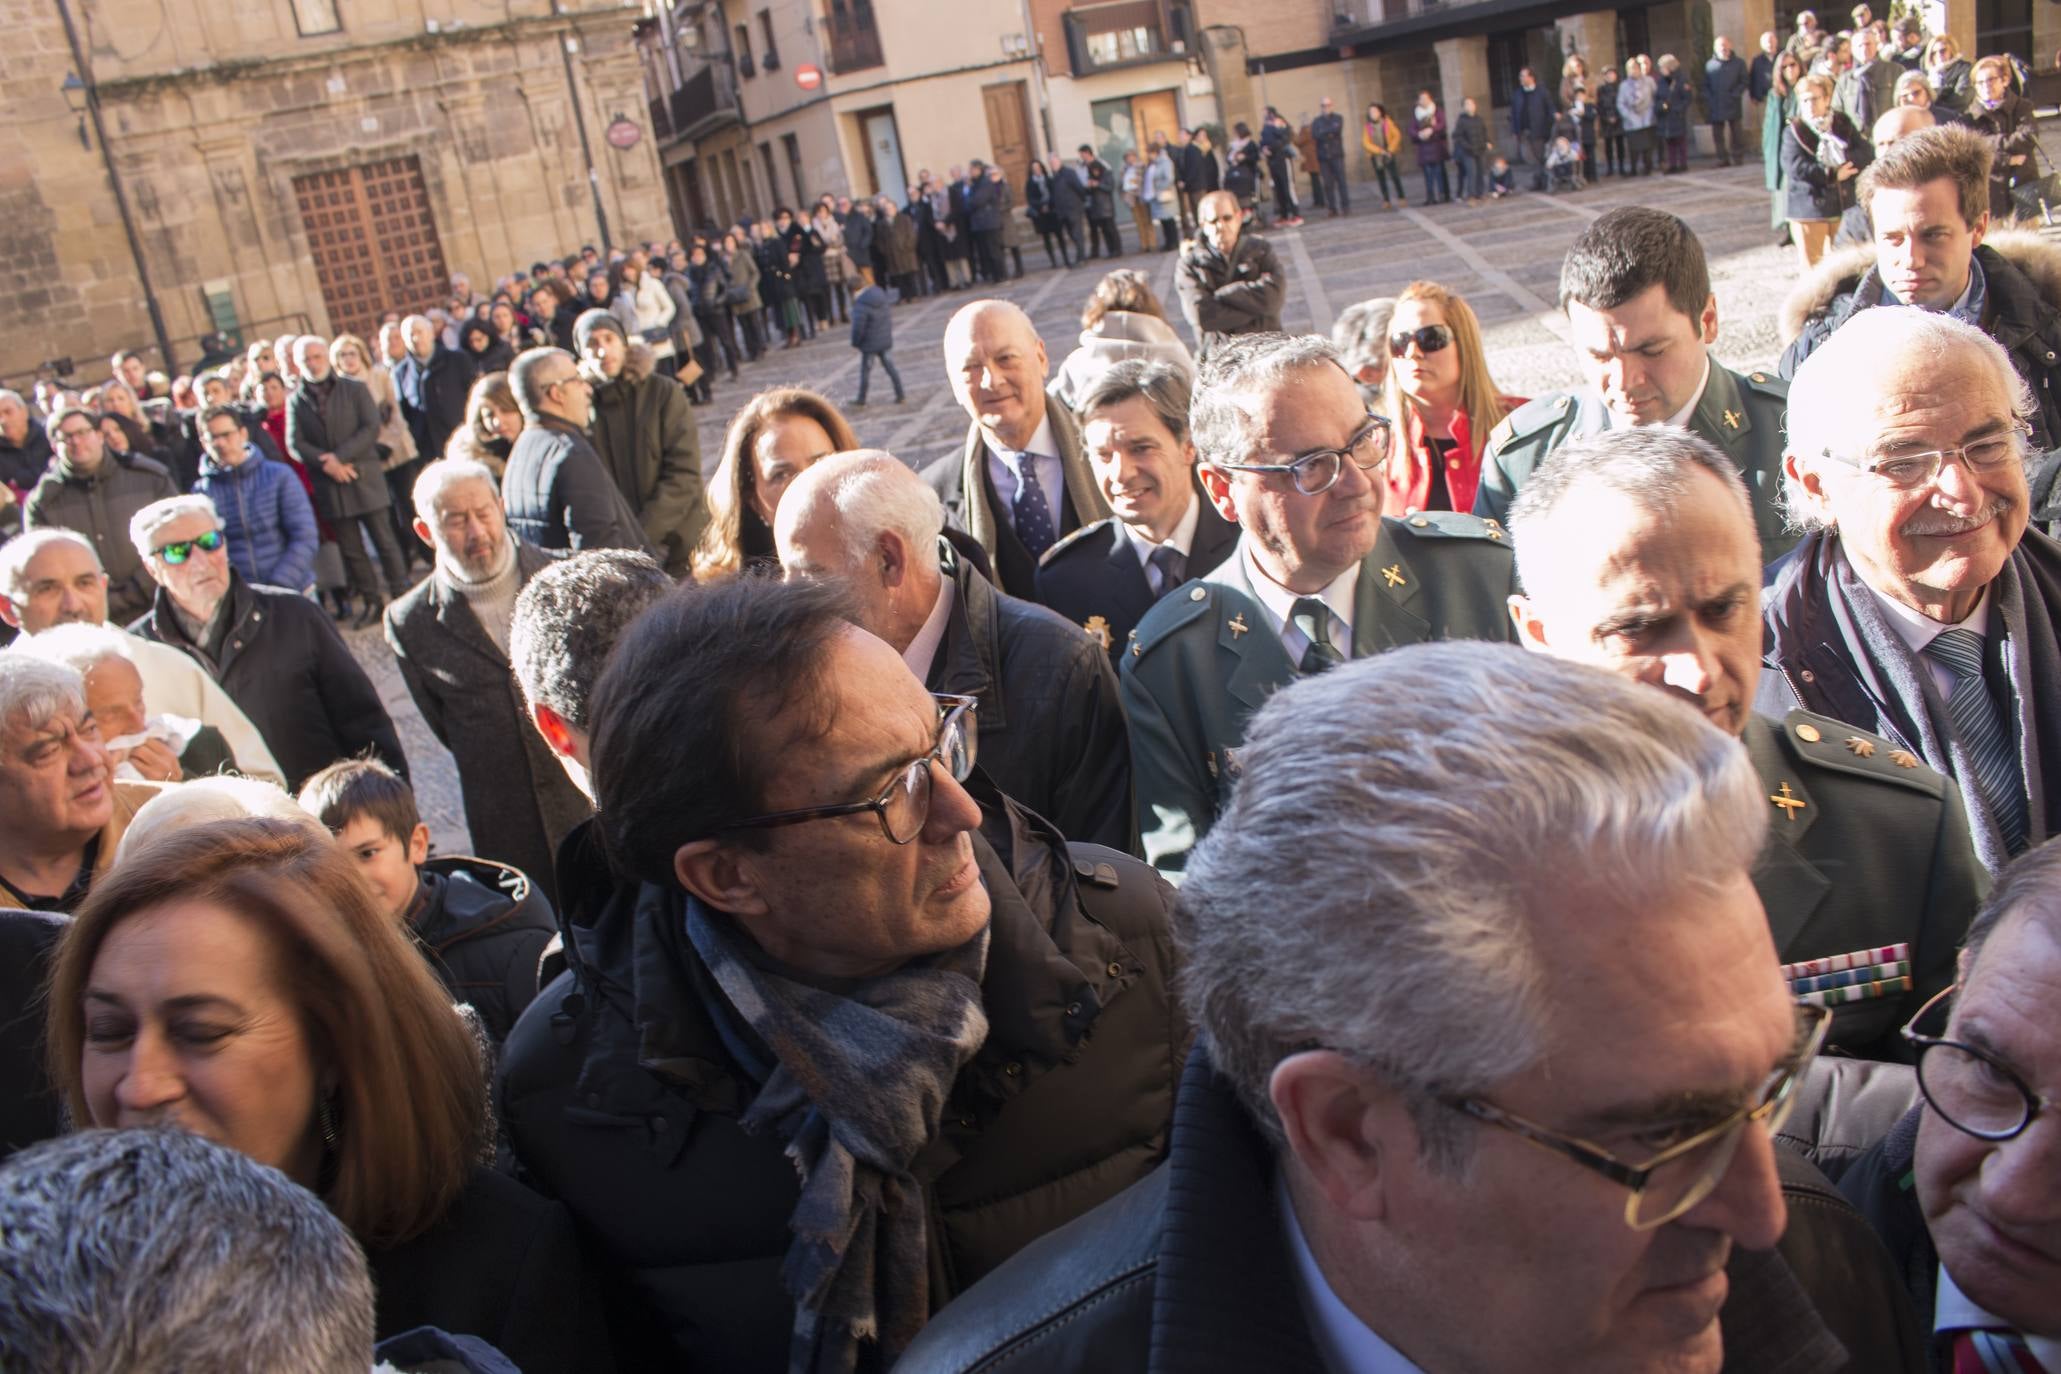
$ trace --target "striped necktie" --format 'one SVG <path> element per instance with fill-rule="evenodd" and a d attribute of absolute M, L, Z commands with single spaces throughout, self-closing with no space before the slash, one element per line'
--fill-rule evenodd
<path fill-rule="evenodd" d="M 2022 1337 L 2009 1329 L 1969 1329 L 1953 1332 L 1951 1374 L 2046 1374 Z"/>
<path fill-rule="evenodd" d="M 1290 622 L 1307 637 L 1309 643 L 1300 660 L 1299 671 L 1305 676 L 1323 672 L 1344 662 L 1344 657 L 1332 643 L 1329 636 L 1330 608 L 1319 597 L 1303 597 L 1296 600 L 1291 609 Z"/>
<path fill-rule="evenodd" d="M 1947 703 L 1948 716 L 1975 769 L 1977 789 L 2009 852 L 2017 853 L 2024 847 L 2027 835 L 2027 802 L 2013 735 L 1989 689 L 1983 673 L 1984 639 L 1972 630 L 1956 628 L 1939 633 L 1923 651 L 1951 673 L 1955 682 Z"/>

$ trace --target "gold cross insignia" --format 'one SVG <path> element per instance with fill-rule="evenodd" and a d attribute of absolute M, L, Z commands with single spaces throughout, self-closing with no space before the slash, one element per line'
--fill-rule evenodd
<path fill-rule="evenodd" d="M 1919 767 L 1919 761 L 1917 757 L 1905 750 L 1898 749 L 1891 752 L 1888 757 L 1891 762 L 1897 766 L 1908 769 Z"/>
<path fill-rule="evenodd" d="M 1875 751 L 1875 746 L 1873 742 L 1859 736 L 1850 736 L 1845 741 L 1845 745 L 1855 756 L 1863 758 L 1871 757 Z"/>
<path fill-rule="evenodd" d="M 1106 618 L 1100 615 L 1093 615 L 1088 618 L 1083 627 L 1086 634 L 1095 640 L 1106 652 L 1112 645 L 1112 635 Z"/>
<path fill-rule="evenodd" d="M 1783 809 L 1788 819 L 1793 823 L 1796 811 L 1809 805 L 1806 801 L 1795 796 L 1792 792 L 1790 784 L 1785 781 L 1780 784 L 1777 794 L 1771 794 L 1769 799 L 1777 807 Z"/>
<path fill-rule="evenodd" d="M 1723 420 L 1727 427 L 1735 430 L 1740 427 L 1742 417 L 1739 412 L 1727 409 L 1723 411 Z"/>
<path fill-rule="evenodd" d="M 1386 585 L 1391 588 L 1404 585 L 1406 581 L 1399 564 L 1395 564 L 1383 569 L 1382 574 L 1386 581 Z"/>
<path fill-rule="evenodd" d="M 1249 627 L 1245 622 L 1241 612 L 1234 616 L 1228 624 L 1234 640 L 1249 631 Z"/>
<path fill-rule="evenodd" d="M 1238 758 L 1236 750 L 1225 748 L 1224 753 L 1224 766 L 1234 780 L 1238 779 L 1242 773 L 1242 761 Z"/>
<path fill-rule="evenodd" d="M 1217 759 L 1214 751 L 1206 752 L 1205 759 L 1206 768 L 1212 780 L 1216 780 L 1219 775 Z"/>

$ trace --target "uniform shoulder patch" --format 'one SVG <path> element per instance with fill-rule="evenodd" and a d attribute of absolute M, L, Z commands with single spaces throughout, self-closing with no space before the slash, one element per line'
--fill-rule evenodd
<path fill-rule="evenodd" d="M 1790 384 L 1771 370 L 1757 370 L 1737 375 L 1742 391 L 1773 399 L 1785 406 Z"/>
<path fill-rule="evenodd" d="M 1049 565 L 1068 550 L 1113 529 L 1115 516 L 1104 518 L 1080 527 L 1059 539 L 1045 550 L 1039 561 L 1041 568 Z"/>
<path fill-rule="evenodd" d="M 1571 393 L 1561 392 L 1535 398 L 1506 415 L 1491 431 L 1485 451 L 1499 451 L 1508 441 L 1537 433 L 1565 419 L 1574 411 L 1574 401 Z"/>
<path fill-rule="evenodd" d="M 1478 539 L 1509 545 L 1509 534 L 1496 520 L 1453 511 L 1422 511 L 1403 517 L 1389 517 L 1389 521 L 1400 533 L 1417 538 L 1452 539 Z"/>
<path fill-rule="evenodd" d="M 1900 784 L 1934 797 L 1943 795 L 1947 784 L 1942 775 L 1890 740 L 1833 718 L 1799 709 L 1789 712 L 1780 723 L 1786 748 L 1800 760 L 1831 771 Z"/>
<path fill-rule="evenodd" d="M 1194 581 L 1163 597 L 1149 609 L 1131 634 L 1124 660 L 1128 664 L 1145 657 L 1160 645 L 1176 637 L 1182 628 L 1212 613 L 1217 602 L 1216 585 L 1206 581 Z"/>

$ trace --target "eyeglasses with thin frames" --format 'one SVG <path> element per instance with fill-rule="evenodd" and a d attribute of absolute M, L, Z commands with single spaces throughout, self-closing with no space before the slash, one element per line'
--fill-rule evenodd
<path fill-rule="evenodd" d="M 1942 990 L 1921 1007 L 1900 1032 L 1915 1051 L 1917 1083 L 1926 1102 L 1950 1126 L 1976 1138 L 1994 1142 L 2008 1141 L 2022 1134 L 2045 1111 L 2055 1106 L 2054 1100 L 2036 1092 L 2020 1073 L 1992 1052 L 1965 1041 L 1921 1034 L 1914 1028 L 1956 993 L 1957 985 Z"/>
<path fill-rule="evenodd" d="M 971 774 L 976 751 L 977 734 L 971 718 L 979 702 L 974 696 L 932 693 L 941 713 L 937 740 L 933 750 L 903 767 L 879 794 L 863 801 L 771 813 L 722 826 L 723 830 L 766 829 L 873 811 L 888 841 L 903 846 L 916 839 L 927 823 L 933 792 L 932 765 L 943 766 L 954 782 L 964 783 Z"/>
<path fill-rule="evenodd" d="M 1338 482 L 1348 457 L 1356 467 L 1370 476 L 1388 461 L 1393 452 L 1393 426 L 1387 418 L 1369 413 L 1365 424 L 1342 448 L 1311 450 L 1283 464 L 1247 464 L 1213 461 L 1208 465 L 1220 470 L 1289 476 L 1297 492 L 1312 496 L 1323 494 Z"/>
<path fill-rule="evenodd" d="M 1874 458 L 1846 459 L 1826 449 L 1825 456 L 1901 489 L 1913 489 L 1935 481 L 1947 460 L 1958 459 L 1972 472 L 1990 472 L 2020 458 L 2020 439 L 2030 431 L 2021 421 L 1996 434 L 1979 438 L 1961 446 L 1911 453 L 1896 453 Z"/>

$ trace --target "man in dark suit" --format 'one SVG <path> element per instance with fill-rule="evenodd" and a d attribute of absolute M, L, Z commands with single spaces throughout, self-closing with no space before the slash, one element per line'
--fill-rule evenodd
<path fill-rule="evenodd" d="M 393 496 L 377 446 L 380 423 L 378 404 L 365 384 L 334 371 L 323 340 L 304 336 L 293 347 L 299 375 L 288 403 L 286 422 L 287 446 L 305 467 L 314 485 L 316 509 L 334 526 L 350 586 L 363 599 L 356 627 L 371 625 L 386 602 L 409 589 L 409 562 L 399 543 L 391 513 Z M 369 534 L 384 575 L 384 588 L 364 548 Z"/>
<path fill-rule="evenodd" d="M 1037 600 L 1087 630 L 1116 660 L 1127 646 L 1130 633 L 1151 605 L 1187 581 L 1215 570 L 1236 544 L 1238 528 L 1218 514 L 1199 487 L 1188 423 L 1191 389 L 1188 373 L 1167 363 L 1132 359 L 1109 368 L 1084 394 L 1079 404 L 1084 449 L 1099 488 L 1115 513 L 1061 540 L 1043 555 L 1037 577 Z"/>
<path fill-rule="evenodd" d="M 1011 302 L 989 299 L 970 303 L 955 314 L 944 335 L 944 355 L 954 395 L 971 420 L 964 454 L 934 462 L 923 475 L 943 501 L 949 522 L 972 537 L 988 556 L 1002 591 L 1027 600 L 1035 596 L 1037 561 L 1059 538 L 1110 513 L 1081 450 L 1078 427 L 1063 406 L 1048 403 L 1045 387 L 1050 367 L 1045 347 L 1026 313 Z"/>
<path fill-rule="evenodd" d="M 555 904 L 554 853 L 565 834 L 591 813 L 591 807 L 533 727 L 511 671 L 508 646 L 516 599 L 522 587 L 552 560 L 540 550 L 510 537 L 493 474 L 475 461 L 451 459 L 430 463 L 416 480 L 413 530 L 436 551 L 433 573 L 386 611 L 385 632 L 409 691 L 427 725 L 456 760 L 473 854 L 509 864 L 527 874 Z"/>
<path fill-rule="evenodd" d="M 413 314 L 403 321 L 402 333 L 408 354 L 394 368 L 396 386 L 405 418 L 416 442 L 418 458 L 393 469 L 395 503 L 404 505 L 421 464 L 442 457 L 450 435 L 468 422 L 464 407 L 475 375 L 471 355 L 444 346 L 431 319 Z"/>
<path fill-rule="evenodd" d="M 1753 712 L 1763 638 L 1758 606 L 1760 566 L 1747 491 L 1735 465 L 1706 441 L 1674 428 L 1618 430 L 1568 445 L 1542 463 L 1517 502 L 1512 527 L 1525 594 L 1510 601 L 1521 644 L 1608 669 L 1682 697 L 1746 744 L 1773 822 L 1754 877 L 1790 987 L 1800 998 L 1836 1008 L 1830 1040 L 1853 1055 L 1907 1059 L 1898 1028 L 1954 978 L 1954 954 L 1987 886 L 1958 794 L 1945 779 L 1884 739 L 1803 710 L 1775 718 Z"/>
<path fill-rule="evenodd" d="M 934 492 L 889 453 L 871 450 L 825 458 L 795 480 L 781 499 L 774 536 L 787 575 L 835 580 L 850 590 L 857 623 L 896 650 L 930 691 L 977 698 L 978 765 L 1003 793 L 1051 821 L 1067 838 L 1128 849 L 1130 757 L 1114 671 L 1097 642 L 1045 608 L 999 593 L 942 541 L 943 515 Z"/>
<path fill-rule="evenodd" d="M 1513 558 L 1502 530 L 1471 515 L 1441 512 L 1383 519 L 1379 469 L 1392 451 L 1390 424 L 1369 413 L 1330 345 L 1317 337 L 1259 334 L 1231 337 L 1203 363 L 1191 415 L 1204 489 L 1219 512 L 1244 530 L 1235 551 L 1209 576 L 1155 605 L 1143 618 L 1122 661 L 1122 692 L 1131 729 L 1136 810 L 1145 858 L 1164 872 L 1178 872 L 1232 791 L 1246 719 L 1271 692 L 1303 675 L 1404 645 L 1445 638 L 1513 639 L 1505 600 L 1515 589 Z"/>

